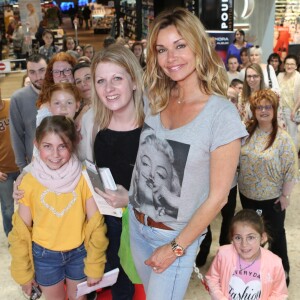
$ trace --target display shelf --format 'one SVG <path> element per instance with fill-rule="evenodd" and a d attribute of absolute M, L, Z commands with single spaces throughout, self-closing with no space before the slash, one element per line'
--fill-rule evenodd
<path fill-rule="evenodd" d="M 124 20 L 123 27 L 124 25 L 124 35 L 126 38 L 126 36 L 133 40 L 137 40 L 141 39 L 142 27 L 142 19 L 141 4 L 142 4 L 141 0 L 132 1 L 121 1 L 120 4 L 120 13 Z"/>
<path fill-rule="evenodd" d="M 142 27 L 142 38 L 146 38 L 149 30 L 149 28 L 154 18 L 154 4 L 153 0 L 144 1 L 142 3 L 142 20 L 143 18 Z"/>

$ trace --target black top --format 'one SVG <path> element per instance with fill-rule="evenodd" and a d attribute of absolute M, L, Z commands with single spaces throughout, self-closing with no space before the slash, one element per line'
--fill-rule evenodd
<path fill-rule="evenodd" d="M 99 131 L 95 138 L 94 149 L 96 163 L 98 167 L 105 167 L 110 168 L 113 177 L 116 183 L 122 185 L 128 190 L 129 190 L 131 179 L 132 174 L 136 159 L 139 143 L 140 134 L 142 128 L 137 128 L 131 131 L 115 131 L 108 129 Z"/>

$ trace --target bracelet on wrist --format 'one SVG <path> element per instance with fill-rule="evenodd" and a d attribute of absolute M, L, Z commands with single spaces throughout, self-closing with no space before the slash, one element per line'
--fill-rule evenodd
<path fill-rule="evenodd" d="M 281 196 L 287 199 L 288 201 L 290 197 L 290 195 L 286 195 L 282 194 Z"/>

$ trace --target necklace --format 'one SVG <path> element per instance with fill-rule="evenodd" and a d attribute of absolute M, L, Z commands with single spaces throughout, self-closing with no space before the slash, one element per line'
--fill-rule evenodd
<path fill-rule="evenodd" d="M 239 267 L 240 267 L 239 271 L 242 271 L 247 269 L 251 267 L 256 261 L 258 257 L 258 256 L 248 265 L 242 268 L 241 261 L 240 255 L 239 257 L 238 255 L 239 259 Z"/>

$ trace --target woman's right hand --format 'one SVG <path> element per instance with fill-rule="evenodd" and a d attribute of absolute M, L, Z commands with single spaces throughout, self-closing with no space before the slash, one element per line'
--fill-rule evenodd
<path fill-rule="evenodd" d="M 129 201 L 128 192 L 122 185 L 117 185 L 117 190 L 113 190 L 105 189 L 105 193 L 100 190 L 101 189 L 95 188 L 96 193 L 100 195 L 103 199 L 104 198 L 107 203 L 111 206 L 115 208 L 122 208 L 127 206 Z"/>
<path fill-rule="evenodd" d="M 18 203 L 20 199 L 22 199 L 24 196 L 24 192 L 23 190 L 19 190 L 18 188 L 22 180 L 26 173 L 24 172 L 22 172 L 17 178 L 14 183 L 13 188 L 13 197 L 16 203 Z"/>

